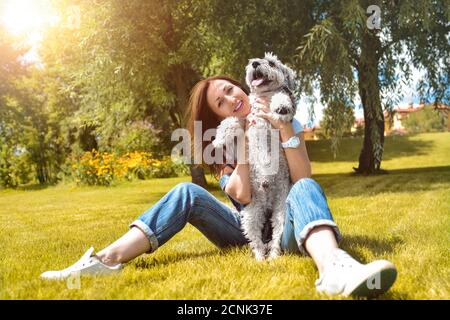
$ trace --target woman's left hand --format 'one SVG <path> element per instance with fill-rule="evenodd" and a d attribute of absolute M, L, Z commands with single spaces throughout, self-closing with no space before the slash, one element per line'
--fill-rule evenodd
<path fill-rule="evenodd" d="M 280 129 L 281 126 L 286 125 L 286 123 L 275 118 L 273 113 L 271 112 L 269 106 L 268 108 L 270 101 L 265 97 L 261 97 L 263 98 L 258 98 L 255 100 L 255 104 L 258 104 L 258 109 L 259 107 L 261 111 L 252 111 L 252 115 L 260 117 L 265 119 L 269 121 L 275 129 Z"/>

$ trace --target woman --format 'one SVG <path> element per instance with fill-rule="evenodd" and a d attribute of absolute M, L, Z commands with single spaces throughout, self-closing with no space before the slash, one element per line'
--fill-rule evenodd
<path fill-rule="evenodd" d="M 296 119 L 293 123 L 280 123 L 273 119 L 266 100 L 257 101 L 265 111 L 255 114 L 269 120 L 275 129 L 279 129 L 281 142 L 285 142 L 296 134 L 301 140 L 300 146 L 284 149 L 293 185 L 286 201 L 286 217 L 282 240 L 282 251 L 300 253 L 311 256 L 319 270 L 319 278 L 315 284 L 318 291 L 330 294 L 373 296 L 384 292 L 390 288 L 396 277 L 396 270 L 393 264 L 385 260 L 380 260 L 364 265 L 358 262 L 338 247 L 341 235 L 328 207 L 325 195 L 318 183 L 311 179 L 311 167 L 304 141 L 301 127 Z M 119 239 L 95 255 L 92 248 L 76 263 L 68 268 L 60 271 L 47 271 L 40 276 L 47 279 L 64 279 L 74 272 L 81 274 L 107 274 L 119 271 L 123 264 L 145 253 L 150 253 L 155 251 L 184 227 L 188 222 L 197 228 L 211 241 L 220 248 L 244 245 L 248 243 L 242 232 L 239 215 L 236 211 L 222 203 L 206 190 L 192 183 L 180 183 L 130 225 L 130 230 Z M 190 115 L 188 126 L 193 136 L 194 121 L 202 121 L 202 133 L 208 129 L 217 127 L 222 119 L 232 115 L 245 118 L 251 111 L 247 90 L 238 82 L 225 76 L 216 76 L 200 81 L 192 90 L 188 110 Z M 248 164 L 224 165 L 212 164 L 211 171 L 220 174 L 220 185 L 239 211 L 251 201 L 251 193 Z M 202 142 L 202 152 L 208 143 Z M 251 125 L 247 122 L 246 129 Z"/>

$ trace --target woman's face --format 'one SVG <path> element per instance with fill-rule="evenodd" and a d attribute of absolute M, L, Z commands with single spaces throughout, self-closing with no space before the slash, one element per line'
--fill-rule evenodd
<path fill-rule="evenodd" d="M 229 116 L 245 117 L 249 114 L 251 110 L 248 96 L 246 94 L 241 88 L 225 80 L 216 79 L 218 80 L 212 80 L 207 91 L 207 100 L 208 104 L 214 113 L 218 115 L 222 120 Z"/>

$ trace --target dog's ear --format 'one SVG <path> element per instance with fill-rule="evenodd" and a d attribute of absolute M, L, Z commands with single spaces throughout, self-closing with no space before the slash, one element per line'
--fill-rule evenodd
<path fill-rule="evenodd" d="M 267 59 L 279 60 L 277 56 L 271 52 L 266 52 L 264 58 Z"/>
<path fill-rule="evenodd" d="M 285 77 L 285 82 L 288 88 L 293 92 L 295 91 L 296 87 L 296 72 L 289 67 L 285 65 L 284 64 L 283 73 Z"/>

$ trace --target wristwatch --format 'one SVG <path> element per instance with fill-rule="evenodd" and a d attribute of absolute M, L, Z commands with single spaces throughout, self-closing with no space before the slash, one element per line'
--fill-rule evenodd
<path fill-rule="evenodd" d="M 300 140 L 298 136 L 294 135 L 285 142 L 282 142 L 281 144 L 283 148 L 297 148 L 300 144 Z"/>

